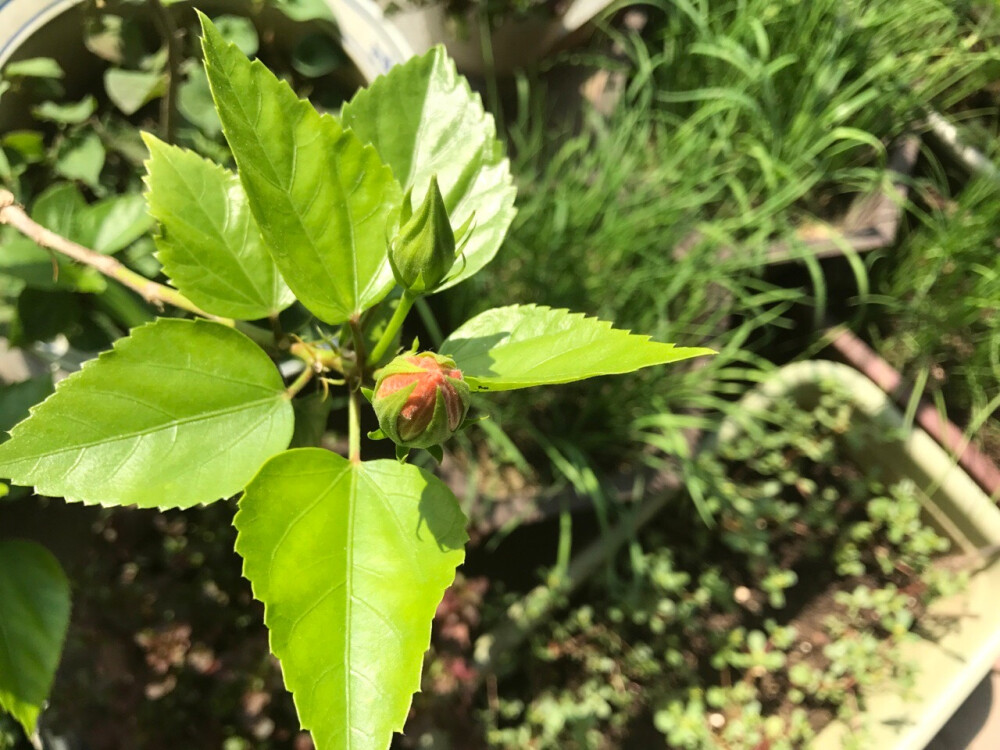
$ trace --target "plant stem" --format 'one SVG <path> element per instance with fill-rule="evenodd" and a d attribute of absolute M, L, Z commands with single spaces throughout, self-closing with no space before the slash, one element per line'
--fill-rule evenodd
<path fill-rule="evenodd" d="M 349 397 L 349 460 L 354 463 L 361 463 L 360 446 L 360 393 L 358 389 L 351 389 Z"/>
<path fill-rule="evenodd" d="M 176 26 L 170 14 L 163 6 L 161 0 L 150 0 L 150 4 L 162 37 L 167 45 L 168 55 L 167 61 L 168 71 L 167 87 L 161 102 L 160 117 L 162 134 L 165 141 L 172 144 L 175 140 L 176 122 L 176 96 L 180 75 L 180 63 L 183 53 L 181 48 Z"/>
<path fill-rule="evenodd" d="M 352 374 L 354 382 L 351 386 L 352 390 L 360 386 L 366 376 L 367 364 L 364 336 L 361 325 L 359 316 L 354 316 L 348 321 L 352 335 L 354 347 L 355 363 Z"/>
<path fill-rule="evenodd" d="M 202 310 L 176 290 L 148 279 L 126 267 L 111 256 L 103 255 L 54 233 L 33 221 L 16 201 L 10 191 L 0 189 L 0 223 L 9 225 L 42 247 L 52 250 L 93 268 L 139 293 L 145 300 L 158 306 L 169 304 L 192 313 L 231 326 L 235 325 L 233 320 L 213 315 Z"/>
<path fill-rule="evenodd" d="M 316 371 L 314 366 L 310 363 L 306 361 L 306 366 L 302 373 L 285 389 L 285 395 L 289 400 L 299 393 L 302 389 L 312 378 Z"/>
<path fill-rule="evenodd" d="M 414 303 L 416 298 L 412 296 L 409 292 L 404 290 L 403 294 L 395 311 L 385 330 L 373 349 L 368 360 L 369 364 L 376 365 L 382 359 Z"/>

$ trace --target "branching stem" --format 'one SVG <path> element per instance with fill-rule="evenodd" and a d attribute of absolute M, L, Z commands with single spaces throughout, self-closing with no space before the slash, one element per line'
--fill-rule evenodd
<path fill-rule="evenodd" d="M 16 201 L 10 191 L 0 189 L 0 223 L 9 225 L 42 247 L 57 252 L 78 262 L 93 268 L 139 293 L 147 301 L 161 307 L 167 304 L 232 327 L 234 320 L 213 315 L 202 310 L 178 291 L 169 287 L 150 280 L 126 267 L 113 257 L 101 254 L 58 235 L 33 221 Z"/>
<path fill-rule="evenodd" d="M 320 363 L 325 370 L 333 370 L 341 374 L 345 374 L 343 362 L 341 356 L 335 352 L 323 349 L 319 349 L 305 342 L 297 341 L 290 346 L 290 353 L 295 356 L 303 360 L 308 364 L 314 362 Z"/>
<path fill-rule="evenodd" d="M 176 102 L 177 92 L 180 81 L 180 64 L 183 54 L 177 28 L 172 17 L 160 0 L 149 0 L 152 10 L 161 34 L 167 46 L 167 55 L 168 76 L 167 87 L 161 102 L 161 111 L 160 115 L 162 134 L 165 141 L 171 144 L 175 142 L 176 128 Z"/>

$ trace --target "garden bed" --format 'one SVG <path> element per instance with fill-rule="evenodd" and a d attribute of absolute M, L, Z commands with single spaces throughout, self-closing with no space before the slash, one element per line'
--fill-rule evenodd
<path fill-rule="evenodd" d="M 765 423 L 747 423 L 714 443 L 713 433 L 743 410 L 736 398 L 782 362 L 823 346 L 813 335 L 831 311 L 863 333 L 922 390 L 935 391 L 972 438 L 995 393 L 995 273 L 995 190 L 981 183 L 956 201 L 927 151 L 912 137 L 897 141 L 928 101 L 947 113 L 948 96 L 933 86 L 952 75 L 944 53 L 924 76 L 901 64 L 903 83 L 928 87 L 897 101 L 883 61 L 895 54 L 883 38 L 837 39 L 802 76 L 817 85 L 844 59 L 852 72 L 817 105 L 826 117 L 862 129 L 829 143 L 799 119 L 808 108 L 773 61 L 810 47 L 787 29 L 808 20 L 790 5 L 764 25 L 776 50 L 763 49 L 747 21 L 754 9 L 711 18 L 712 28 L 672 16 L 624 39 L 631 79 L 619 107 L 571 137 L 535 114 L 537 92 L 524 99 L 507 132 L 526 197 L 511 237 L 488 272 L 421 306 L 424 324 L 404 333 L 427 342 L 483 306 L 540 299 L 614 319 L 666 342 L 711 343 L 721 354 L 694 367 L 510 396 L 483 409 L 495 419 L 455 439 L 441 469 L 471 517 L 473 542 L 466 566 L 440 608 L 423 688 L 398 747 L 652 747 L 780 748 L 849 746 L 839 732 L 865 724 L 860 747 L 917 748 L 957 703 L 996 647 L 992 602 L 998 566 L 977 552 L 1000 536 L 975 530 L 991 513 L 981 509 L 957 524 L 926 515 L 954 493 L 924 493 L 940 476 L 904 481 L 883 471 L 899 459 L 852 443 L 895 444 L 897 427 L 855 428 L 856 406 L 828 395 L 802 413 L 778 403 Z M 22 499 L 2 506 L 3 533 L 32 537 L 54 549 L 75 579 L 73 627 L 42 732 L 97 750 L 120 747 L 307 748 L 311 742 L 299 727 L 232 546 L 231 505 L 168 513 L 89 510 L 54 500 Z M 4 143 L 29 205 L 60 179 L 49 201 L 84 213 L 141 203 L 135 126 L 165 129 L 157 99 L 126 116 L 102 89 L 95 110 L 77 122 L 72 114 L 81 97 L 46 94 L 71 78 L 19 76 L 16 86 L 56 118 Z M 33 277 L 0 288 L 10 302 L 0 313 L 7 337 L 73 363 L 60 334 L 82 352 L 103 348 L 154 310 L 114 285 L 101 294 L 34 246 Z M 263 47 L 297 79 L 298 90 L 335 109 L 357 76 L 350 65 L 316 78 L 297 70 L 286 49 Z M 740 100 L 696 98 L 708 79 L 721 92 L 744 89 L 775 116 L 742 130 Z M 222 162 L 229 158 L 214 123 L 183 122 L 179 140 Z M 737 74 L 711 54 L 675 58 L 676 49 L 731 40 L 752 60 Z M 159 272 L 149 237 L 135 235 L 117 252 L 134 269 L 153 277 Z M 941 697 L 922 705 L 896 691 L 963 670 Z M 345 441 L 324 432 L 329 411 L 316 394 L 310 441 L 344 453 Z M 105 160 L 65 164 L 68 147 L 94 132 Z M 946 646 L 918 671 L 912 649 L 932 636 Z M 156 64 L 157 34 L 148 22 L 142 60 Z M 975 87 L 976 60 L 957 87 Z M 40 396 L 52 389 L 46 378 L 26 387 Z M 860 710 L 883 710 L 888 720 L 861 718 Z M 920 59 L 922 49 L 906 48 L 900 60 Z M 308 315 L 292 308 L 289 331 Z"/>
<path fill-rule="evenodd" d="M 837 365 L 794 365 L 766 393 L 741 402 L 753 414 L 766 407 L 764 422 L 738 421 L 749 433 L 724 429 L 718 460 L 706 456 L 696 477 L 717 525 L 707 530 L 689 506 L 669 504 L 644 540 L 648 555 L 620 562 L 609 590 L 597 565 L 582 597 L 587 603 L 547 622 L 533 594 L 509 610 L 513 631 L 502 628 L 479 640 L 475 654 L 491 653 L 484 677 L 496 695 L 484 712 L 484 742 L 502 746 L 639 747 L 652 717 L 673 747 L 743 747 L 755 735 L 769 747 L 799 747 L 832 719 L 839 719 L 809 747 L 843 747 L 845 726 L 858 746 L 922 747 L 988 668 L 1000 647 L 1000 625 L 986 595 L 1000 571 L 988 548 L 1000 538 L 1000 519 L 985 497 L 922 432 L 900 436 L 901 419 L 878 389 L 858 375 L 837 377 L 852 395 L 845 401 L 825 394 L 813 411 L 798 412 L 790 403 L 814 404 L 823 372 L 837 373 Z M 509 638 L 512 631 L 524 637 L 535 624 L 541 629 L 529 638 L 531 658 Z M 952 552 L 932 567 L 928 561 L 948 546 Z M 969 588 L 959 594 L 955 588 L 971 573 Z M 935 588 L 952 595 L 933 603 Z M 555 581 L 550 601 L 561 598 Z"/>

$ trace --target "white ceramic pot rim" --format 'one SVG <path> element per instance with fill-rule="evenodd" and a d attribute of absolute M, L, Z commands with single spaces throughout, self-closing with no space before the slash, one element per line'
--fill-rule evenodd
<path fill-rule="evenodd" d="M 381 10 L 370 0 L 326 0 L 339 26 L 345 51 L 368 82 L 386 72 L 395 64 L 404 62 L 413 55 L 412 49 L 395 27 L 384 19 Z M 51 20 L 83 0 L 48 0 L 41 3 L 37 0 L 0 0 L 0 67 L 4 64 L 24 41 Z"/>

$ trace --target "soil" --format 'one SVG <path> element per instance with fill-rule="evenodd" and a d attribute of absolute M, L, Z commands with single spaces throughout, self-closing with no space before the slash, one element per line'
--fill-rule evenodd
<path fill-rule="evenodd" d="M 241 562 L 233 552 L 232 504 L 224 503 L 189 511 L 101 510 L 50 500 L 27 499 L 5 506 L 3 535 L 37 538 L 58 556 L 71 580 L 73 603 L 70 630 L 48 708 L 43 715 L 43 730 L 75 750 L 116 750 L 127 747 L 167 750 L 179 748 L 312 748 L 308 735 L 299 731 L 290 695 L 284 691 L 279 666 L 269 653 L 262 606 L 252 599 L 249 583 L 241 577 Z M 233 738 L 243 738 L 247 744 L 224 744 Z"/>

